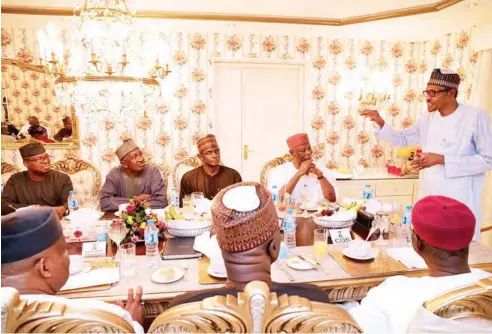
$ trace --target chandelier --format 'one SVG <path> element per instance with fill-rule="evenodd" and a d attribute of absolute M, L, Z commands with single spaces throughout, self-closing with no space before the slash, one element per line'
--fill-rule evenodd
<path fill-rule="evenodd" d="M 162 40 L 152 40 L 142 41 L 137 33 L 130 30 L 134 23 L 136 16 L 135 12 L 129 10 L 125 0 L 86 0 L 82 8 L 75 7 L 71 40 L 63 42 L 59 29 L 52 22 L 44 29 L 38 31 L 38 39 L 40 54 L 40 63 L 43 70 L 54 78 L 57 104 L 72 105 L 79 116 L 99 116 L 116 120 L 122 117 L 145 113 L 147 109 L 156 105 L 161 97 L 160 80 L 165 79 L 170 72 L 168 65 L 161 66 L 160 62 L 166 55 L 166 43 Z"/>

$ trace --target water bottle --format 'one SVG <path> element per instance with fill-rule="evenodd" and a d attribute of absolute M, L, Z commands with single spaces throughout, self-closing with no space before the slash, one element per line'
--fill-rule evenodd
<path fill-rule="evenodd" d="M 366 184 L 365 188 L 364 188 L 362 196 L 363 196 L 363 199 L 367 200 L 372 199 L 372 190 L 370 184 Z"/>
<path fill-rule="evenodd" d="M 70 214 L 77 210 L 78 210 L 78 202 L 75 196 L 75 192 L 72 190 L 70 191 L 69 192 L 68 203 L 68 207 Z"/>
<path fill-rule="evenodd" d="M 274 203 L 274 205 L 278 207 L 279 201 L 279 193 L 277 185 L 273 185 L 272 188 L 272 199 Z"/>
<path fill-rule="evenodd" d="M 296 219 L 294 213 L 292 209 L 288 209 L 285 216 L 283 221 L 284 229 L 284 243 L 287 248 L 289 251 L 289 253 L 294 252 L 296 245 Z"/>
<path fill-rule="evenodd" d="M 153 220 L 148 220 L 145 229 L 144 235 L 146 250 L 146 255 L 148 260 L 148 264 L 149 268 L 153 268 L 157 266 L 158 262 L 159 255 L 158 246 L 158 236 L 159 230 L 155 225 Z"/>
<path fill-rule="evenodd" d="M 410 226 L 412 222 L 412 206 L 408 205 L 405 210 L 402 217 L 401 236 L 402 242 L 404 246 L 410 246 L 412 243 L 412 237 L 411 233 Z"/>
<path fill-rule="evenodd" d="M 171 196 L 171 207 L 178 208 L 179 208 L 179 195 L 177 189 L 177 187 L 173 187 L 172 189 Z"/>

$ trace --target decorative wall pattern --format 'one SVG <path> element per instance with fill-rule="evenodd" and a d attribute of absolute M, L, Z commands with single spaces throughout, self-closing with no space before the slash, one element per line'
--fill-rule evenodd
<path fill-rule="evenodd" d="M 424 42 L 393 42 L 373 40 L 344 40 L 322 36 L 264 35 L 249 32 L 219 33 L 158 32 L 160 39 L 169 42 L 169 63 L 173 72 L 162 83 L 163 102 L 155 109 L 129 120 L 93 122 L 89 119 L 80 119 L 81 157 L 99 167 L 104 177 L 110 168 L 118 164 L 114 151 L 124 137 L 135 137 L 148 158 L 171 169 L 176 162 L 196 152 L 195 143 L 199 137 L 213 130 L 212 90 L 213 82 L 212 63 L 214 58 L 256 58 L 277 60 L 288 59 L 303 60 L 311 64 L 309 83 L 313 110 L 307 110 L 305 123 L 312 127 L 304 130 L 310 134 L 316 159 L 325 163 L 328 168 L 345 167 L 359 162 L 367 166 L 383 166 L 396 155 L 391 147 L 376 140 L 373 135 L 373 125 L 358 116 L 359 95 L 374 88 L 391 96 L 391 100 L 381 112 L 386 120 L 396 128 L 408 128 L 426 108 L 422 93 L 433 67 L 444 67 L 457 71 L 463 79 L 458 98 L 464 103 L 470 98 L 477 55 L 470 47 L 473 30 L 465 30 Z M 22 59 L 27 62 L 36 62 L 37 45 L 35 39 L 35 31 L 14 27 L 3 27 L 1 37 L 2 56 Z M 1 77 L 4 84 L 19 86 L 20 97 L 11 96 L 14 108 L 27 108 L 35 114 L 37 104 L 42 106 L 45 96 L 53 97 L 50 89 L 42 90 L 37 86 L 45 79 L 28 77 L 15 81 L 7 73 Z M 24 93 L 34 95 L 37 88 L 42 92 L 29 104 L 24 103 Z M 129 53 L 141 53 L 140 44 L 128 45 Z M 138 31 L 141 43 L 146 35 L 143 31 Z M 65 29 L 61 34 L 68 40 L 70 33 Z M 55 118 L 57 107 L 53 105 L 50 109 Z M 50 117 L 49 112 L 42 117 Z M 65 57 L 71 57 L 67 51 Z"/>

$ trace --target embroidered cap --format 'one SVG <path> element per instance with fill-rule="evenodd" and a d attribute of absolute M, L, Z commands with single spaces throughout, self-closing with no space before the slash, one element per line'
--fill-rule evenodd
<path fill-rule="evenodd" d="M 458 89 L 460 82 L 460 78 L 458 74 L 452 71 L 444 69 L 434 69 L 431 74 L 428 84 L 436 85 L 444 87 Z"/>
<path fill-rule="evenodd" d="M 305 133 L 299 133 L 288 138 L 286 142 L 290 150 L 304 145 L 310 145 L 309 138 L 307 134 Z"/>
<path fill-rule="evenodd" d="M 222 250 L 231 253 L 243 252 L 252 249 L 261 245 L 272 237 L 278 230 L 278 219 L 276 210 L 270 192 L 259 184 L 254 182 L 242 182 L 230 186 L 222 190 L 213 200 L 211 209 L 213 224 L 216 233 L 219 246 Z"/>

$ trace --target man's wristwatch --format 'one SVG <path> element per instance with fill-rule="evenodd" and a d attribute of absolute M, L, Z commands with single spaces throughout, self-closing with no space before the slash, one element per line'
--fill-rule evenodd
<path fill-rule="evenodd" d="M 319 176 L 318 175 L 317 179 L 320 180 L 325 178 L 325 176 L 323 175 Z"/>

